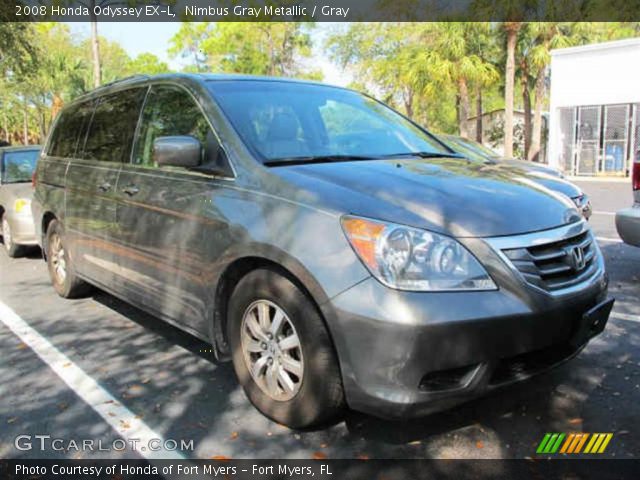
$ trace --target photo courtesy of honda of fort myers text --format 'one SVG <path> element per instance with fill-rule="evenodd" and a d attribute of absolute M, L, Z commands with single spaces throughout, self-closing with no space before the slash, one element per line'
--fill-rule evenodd
<path fill-rule="evenodd" d="M 639 468 L 640 306 L 637 293 L 640 257 L 640 27 L 637 2 L 612 0 L 532 1 L 478 0 L 249 1 L 11 0 L 0 4 L 0 473 L 2 479 L 303 479 L 526 478 L 632 478 Z"/>

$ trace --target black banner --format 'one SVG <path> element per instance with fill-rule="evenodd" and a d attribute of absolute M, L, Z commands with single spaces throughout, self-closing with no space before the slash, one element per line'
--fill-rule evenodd
<path fill-rule="evenodd" d="M 0 20 L 17 22 L 44 21 L 83 22 L 89 21 L 116 22 L 243 21 L 292 21 L 315 22 L 416 21 L 632 21 L 640 19 L 640 0 L 2 0 L 0 7 Z"/>
<path fill-rule="evenodd" d="M 603 460 L 580 459 L 481 460 L 189 460 L 179 461 L 157 460 L 0 460 L 0 478 L 4 480 L 89 480 L 122 480 L 131 479 L 158 480 L 163 479 L 198 480 L 211 479 L 240 480 L 304 480 L 413 480 L 450 478 L 458 480 L 473 479 L 501 479 L 508 480 L 530 478 L 538 478 L 542 480 L 561 479 L 582 479 L 615 480 L 636 478 L 640 468 L 640 460 Z"/>

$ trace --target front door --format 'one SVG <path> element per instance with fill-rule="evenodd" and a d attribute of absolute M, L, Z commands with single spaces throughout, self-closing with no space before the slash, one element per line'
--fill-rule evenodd
<path fill-rule="evenodd" d="M 123 166 L 118 183 L 118 204 L 117 219 L 120 247 L 119 267 L 128 296 L 135 296 L 138 302 L 183 325 L 201 331 L 210 296 L 211 250 L 210 245 L 226 226 L 213 204 L 212 198 L 224 189 L 220 186 L 230 181 L 178 167 L 158 166 L 153 160 L 153 142 L 159 137 L 189 135 L 199 140 L 202 146 L 202 162 L 206 163 L 216 157 L 221 150 L 209 122 L 190 93 L 182 87 L 169 85 L 151 86 L 143 111 L 131 163 Z"/>

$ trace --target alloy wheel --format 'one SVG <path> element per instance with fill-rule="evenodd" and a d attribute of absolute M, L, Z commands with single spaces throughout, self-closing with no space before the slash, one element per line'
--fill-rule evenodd
<path fill-rule="evenodd" d="M 2 228 L 3 242 L 5 247 L 8 251 L 11 250 L 12 244 L 12 238 L 11 233 L 10 226 L 6 218 L 2 218 Z"/>
<path fill-rule="evenodd" d="M 51 262 L 57 283 L 62 284 L 64 283 L 67 275 L 67 269 L 65 252 L 60 235 L 54 232 L 50 239 L 50 248 Z"/>
<path fill-rule="evenodd" d="M 254 381 L 264 393 L 274 400 L 281 401 L 289 401 L 299 392 L 303 379 L 304 365 L 300 339 L 293 324 L 283 309 L 272 302 L 267 300 L 257 300 L 250 304 L 243 316 L 241 330 L 241 348 L 246 365 Z"/>

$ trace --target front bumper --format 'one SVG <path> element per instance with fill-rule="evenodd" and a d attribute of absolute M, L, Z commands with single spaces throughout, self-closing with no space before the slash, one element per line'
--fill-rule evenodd
<path fill-rule="evenodd" d="M 347 401 L 353 409 L 388 418 L 403 418 L 427 414 L 467 401 L 500 386 L 524 379 L 567 360 L 579 352 L 591 337 L 583 332 L 585 313 L 607 299 L 607 279 L 603 264 L 597 274 L 586 282 L 559 295 L 551 295 L 520 281 L 499 254 L 487 248 L 482 254 L 483 262 L 500 288 L 495 291 L 473 292 L 406 292 L 389 289 L 371 277 L 335 297 L 324 308 L 340 360 Z M 479 249 L 477 245 L 471 249 L 476 254 Z"/>
<path fill-rule="evenodd" d="M 634 204 L 633 207 L 618 211 L 616 215 L 616 227 L 619 235 L 625 243 L 635 246 L 640 246 L 640 204 Z"/>
<path fill-rule="evenodd" d="M 30 213 L 30 211 L 27 213 L 18 214 L 11 212 L 7 212 L 7 220 L 9 223 L 11 229 L 12 239 L 15 244 L 20 245 L 37 245 L 37 241 L 33 218 Z"/>

